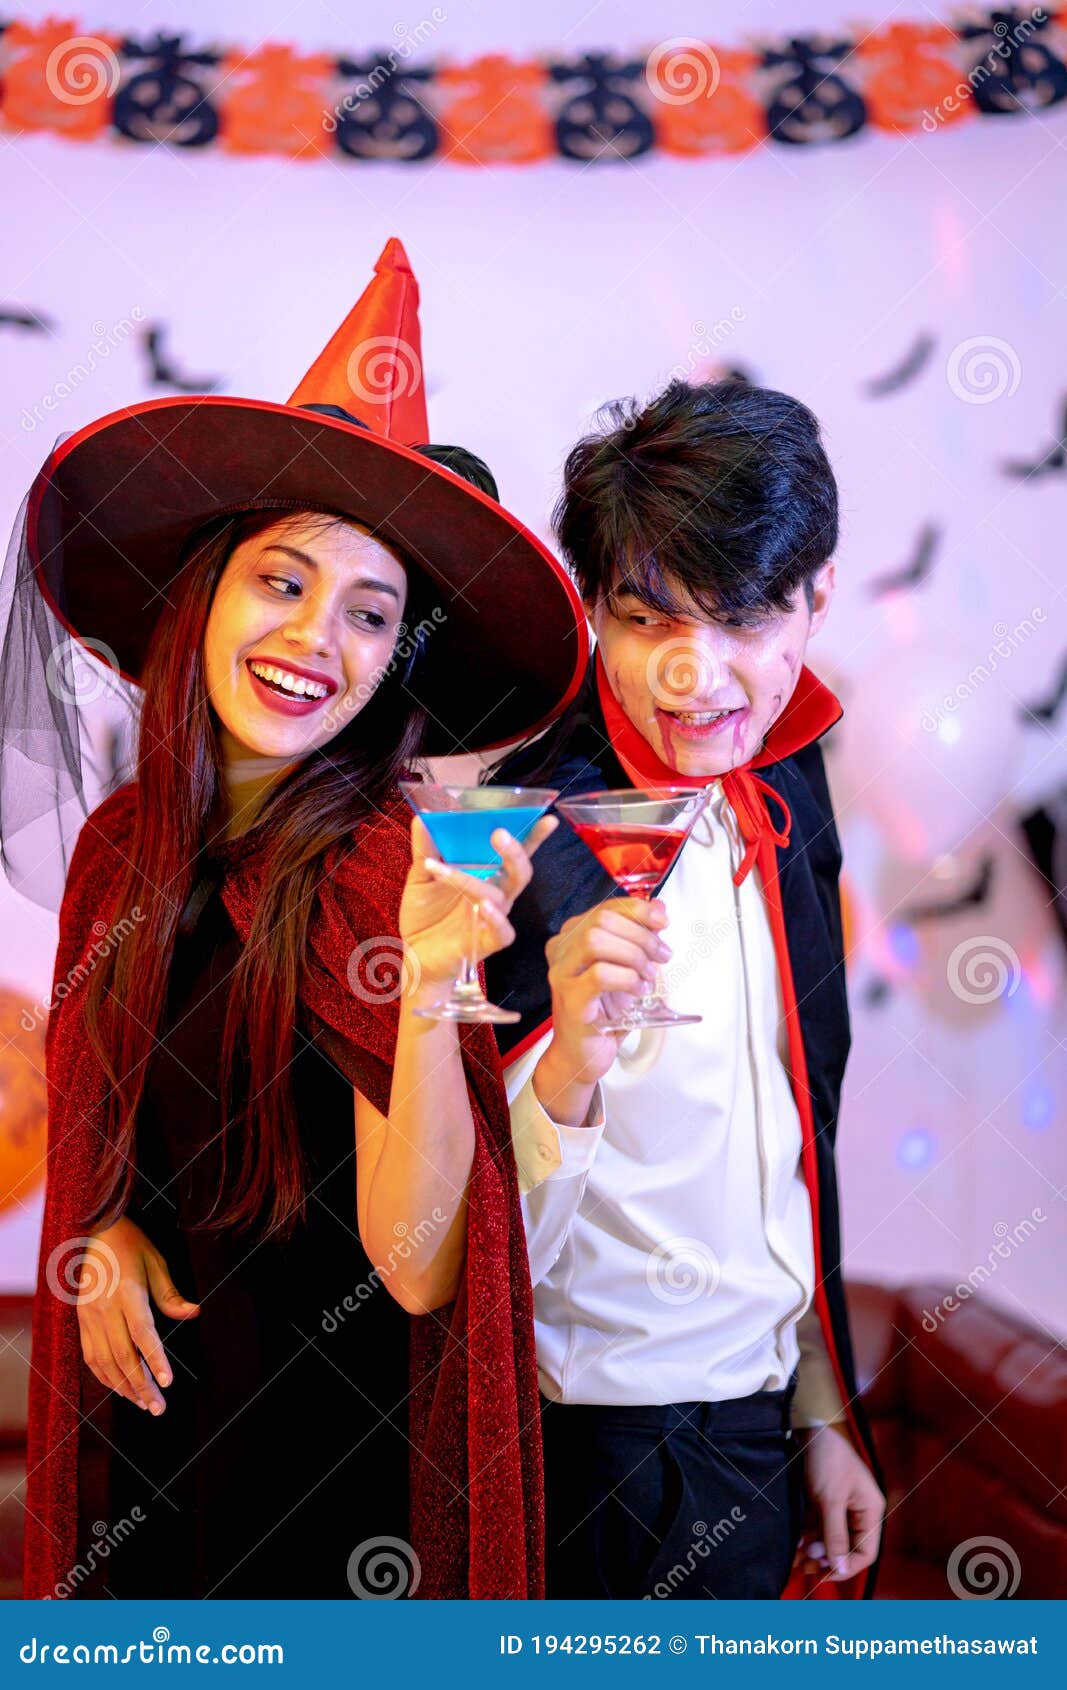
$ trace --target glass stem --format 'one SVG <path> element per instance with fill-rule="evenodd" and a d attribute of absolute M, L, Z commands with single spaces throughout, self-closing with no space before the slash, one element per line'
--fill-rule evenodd
<path fill-rule="evenodd" d="M 455 989 L 457 995 L 466 998 L 482 996 L 477 970 L 477 961 L 479 906 L 477 902 L 468 900 L 468 944 L 461 966 Z"/>

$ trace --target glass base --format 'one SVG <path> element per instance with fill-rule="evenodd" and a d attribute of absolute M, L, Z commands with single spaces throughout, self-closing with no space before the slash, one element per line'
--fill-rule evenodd
<path fill-rule="evenodd" d="M 413 1011 L 415 1015 L 426 1019 L 441 1020 L 465 1024 L 512 1024 L 521 1020 L 521 1015 L 490 1003 L 477 983 L 466 985 L 457 982 L 446 1002 L 435 1008 L 418 1008 Z"/>
<path fill-rule="evenodd" d="M 522 1020 L 519 1013 L 505 1010 L 484 1000 L 480 1004 L 467 1001 L 458 1003 L 450 1001 L 436 1009 L 420 1008 L 413 1010 L 414 1015 L 425 1018 L 468 1024 L 511 1024 Z"/>
<path fill-rule="evenodd" d="M 643 1006 L 639 1005 L 610 1024 L 598 1024 L 598 1030 L 607 1033 L 621 1033 L 648 1028 L 668 1028 L 679 1025 L 700 1023 L 704 1018 L 699 1014 L 673 1012 L 664 1002 Z"/>

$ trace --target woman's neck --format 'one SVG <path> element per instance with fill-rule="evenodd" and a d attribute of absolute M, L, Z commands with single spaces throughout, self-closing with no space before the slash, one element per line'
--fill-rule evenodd
<path fill-rule="evenodd" d="M 227 755 L 224 760 L 223 779 L 227 813 L 223 837 L 227 840 L 239 837 L 252 827 L 271 789 L 294 764 L 293 758 L 259 756 L 245 752 L 239 755 Z"/>

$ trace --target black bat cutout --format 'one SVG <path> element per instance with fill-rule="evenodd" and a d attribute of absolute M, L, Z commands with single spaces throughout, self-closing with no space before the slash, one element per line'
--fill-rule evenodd
<path fill-rule="evenodd" d="M 1067 463 L 1067 398 L 1061 402 L 1060 436 L 1037 458 L 1029 462 L 1018 460 L 1002 460 L 1002 472 L 1017 479 L 1033 479 L 1042 475 L 1062 471 Z"/>
<path fill-rule="evenodd" d="M 931 572 L 942 535 L 942 529 L 934 524 L 926 523 L 920 531 L 911 561 L 901 569 L 878 576 L 868 586 L 868 594 L 875 599 L 900 590 L 909 590 L 921 584 Z"/>
<path fill-rule="evenodd" d="M 913 926 L 950 917 L 986 903 L 990 895 L 995 873 L 995 860 L 990 854 L 983 857 L 972 885 L 953 899 L 912 906 L 902 912 L 901 920 Z"/>
<path fill-rule="evenodd" d="M 927 364 L 936 346 L 936 337 L 924 330 L 919 335 L 908 352 L 899 364 L 881 376 L 868 379 L 861 385 L 861 393 L 870 398 L 884 397 L 899 391 L 911 383 Z"/>
<path fill-rule="evenodd" d="M 1067 694 L 1067 654 L 1060 660 L 1060 665 L 1052 691 L 1045 699 L 1020 708 L 1019 714 L 1024 723 L 1031 724 L 1050 725 L 1058 713 Z"/>
<path fill-rule="evenodd" d="M 183 392 L 202 394 L 210 393 L 218 386 L 221 378 L 217 377 L 205 378 L 186 377 L 179 373 L 176 367 L 168 360 L 163 347 L 166 330 L 165 325 L 149 325 L 144 332 L 143 341 L 148 355 L 151 381 L 153 385 L 168 386 Z"/>
<path fill-rule="evenodd" d="M 25 308 L 15 307 L 0 307 L 0 325 L 24 330 L 28 332 L 53 333 L 54 329 L 54 322 L 44 315 Z"/>
<path fill-rule="evenodd" d="M 890 981 L 881 976 L 875 976 L 869 981 L 864 994 L 864 1003 L 867 1008 L 878 1008 L 886 1001 L 891 994 L 893 989 Z"/>

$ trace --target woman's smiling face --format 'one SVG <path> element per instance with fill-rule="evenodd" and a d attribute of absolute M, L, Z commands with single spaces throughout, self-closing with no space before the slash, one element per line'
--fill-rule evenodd
<path fill-rule="evenodd" d="M 390 663 L 407 597 L 407 572 L 395 551 L 359 527 L 306 512 L 283 518 L 235 547 L 220 578 L 209 613 L 204 642 L 205 679 L 211 705 L 217 717 L 224 760 L 252 756 L 300 758 L 328 743 L 363 708 Z"/>

